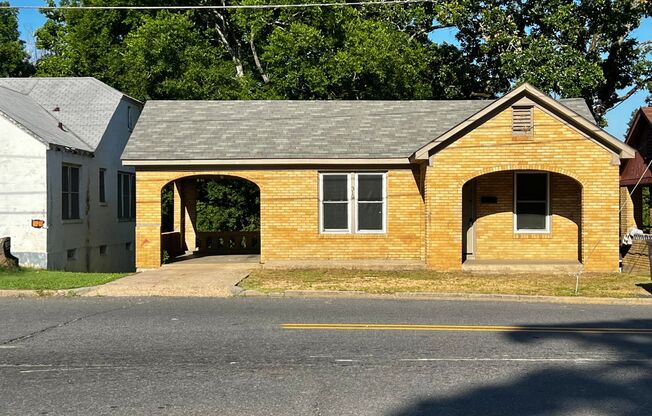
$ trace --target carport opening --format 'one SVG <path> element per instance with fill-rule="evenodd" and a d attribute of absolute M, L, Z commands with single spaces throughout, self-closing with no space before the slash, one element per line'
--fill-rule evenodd
<path fill-rule="evenodd" d="M 180 178 L 162 187 L 161 202 L 161 246 L 163 263 L 194 257 L 237 255 L 250 261 L 254 258 L 258 260 L 260 252 L 260 189 L 255 183 L 238 177 L 222 175 Z"/>

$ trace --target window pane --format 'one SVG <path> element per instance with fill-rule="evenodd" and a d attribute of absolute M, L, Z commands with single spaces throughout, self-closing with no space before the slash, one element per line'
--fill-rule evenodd
<path fill-rule="evenodd" d="M 79 219 L 80 217 L 79 197 L 79 193 L 71 193 L 70 195 L 71 203 L 71 207 L 70 218 L 73 219 Z"/>
<path fill-rule="evenodd" d="M 102 202 L 106 202 L 105 191 L 105 171 L 100 169 L 99 174 L 99 201 Z"/>
<path fill-rule="evenodd" d="M 63 193 L 62 196 L 62 219 L 67 220 L 65 219 L 70 219 L 69 204 L 69 194 L 67 193 Z"/>
<path fill-rule="evenodd" d="M 73 192 L 79 192 L 79 168 L 73 167 L 69 167 L 70 173 L 70 190 Z"/>
<path fill-rule="evenodd" d="M 517 174 L 517 201 L 531 200 L 545 201 L 547 198 L 547 174 Z"/>
<path fill-rule="evenodd" d="M 358 201 L 383 201 L 383 191 L 382 187 L 383 183 L 383 175 L 367 175 L 360 174 L 358 177 Z"/>
<path fill-rule="evenodd" d="M 546 230 L 546 218 L 547 214 L 546 209 L 546 203 L 542 202 L 519 202 L 517 205 L 517 230 Z"/>
<path fill-rule="evenodd" d="M 383 203 L 358 203 L 358 229 L 362 231 L 382 231 L 383 227 Z"/>
<path fill-rule="evenodd" d="M 341 175 L 323 175 L 322 178 L 323 190 L 322 197 L 324 201 L 348 201 L 347 188 L 347 175 L 343 174 Z"/>
<path fill-rule="evenodd" d="M 69 189 L 68 166 L 62 166 L 62 191 L 66 193 Z"/>
<path fill-rule="evenodd" d="M 348 203 L 323 203 L 323 226 L 324 230 L 344 230 L 348 229 Z"/>

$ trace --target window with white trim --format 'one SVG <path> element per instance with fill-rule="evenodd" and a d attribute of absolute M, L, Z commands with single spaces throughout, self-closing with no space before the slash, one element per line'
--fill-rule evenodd
<path fill-rule="evenodd" d="M 80 219 L 80 170 L 78 166 L 68 165 L 62 165 L 62 220 L 71 220 Z"/>
<path fill-rule="evenodd" d="M 516 232 L 535 232 L 544 233 L 550 231 L 549 194 L 549 177 L 548 173 L 531 172 L 519 172 L 515 174 L 514 228 Z"/>
<path fill-rule="evenodd" d="M 386 173 L 360 172 L 362 173 L 320 173 L 320 231 L 326 233 L 348 233 L 352 232 L 359 233 L 384 233 L 386 229 Z"/>

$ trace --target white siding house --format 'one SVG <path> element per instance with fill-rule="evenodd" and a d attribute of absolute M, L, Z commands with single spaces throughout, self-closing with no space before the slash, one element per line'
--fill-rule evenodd
<path fill-rule="evenodd" d="M 142 108 L 142 104 L 93 78 L 0 78 L 0 237 L 9 236 L 12 240 L 12 252 L 23 266 L 76 271 L 134 271 L 135 214 L 133 168 L 121 165 L 120 157 Z"/>

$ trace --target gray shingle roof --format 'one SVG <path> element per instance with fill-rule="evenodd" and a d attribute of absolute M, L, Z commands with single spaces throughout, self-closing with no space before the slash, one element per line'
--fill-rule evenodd
<path fill-rule="evenodd" d="M 0 110 L 8 116 L 39 137 L 45 142 L 95 152 L 117 107 L 124 95 L 120 92 L 94 78 L 84 77 L 62 77 L 60 78 L 0 78 L 0 88 L 3 92 L 0 96 Z M 69 134 L 62 134 L 57 122 L 61 122 Z M 60 111 L 52 111 L 58 107 Z"/>
<path fill-rule="evenodd" d="M 151 101 L 147 102 L 123 155 L 124 160 L 202 160 L 273 159 L 406 158 L 423 146 L 490 104 L 490 100 L 448 100 L 444 101 Z M 580 99 L 560 101 L 587 119 L 594 121 L 584 101 Z"/>
<path fill-rule="evenodd" d="M 45 144 L 55 144 L 61 146 L 92 152 L 93 150 L 90 146 L 73 133 L 63 128 L 59 128 L 59 121 L 55 118 L 35 101 L 27 96 L 6 88 L 0 86 L 0 112 L 13 121 L 27 130 L 39 140 Z"/>

